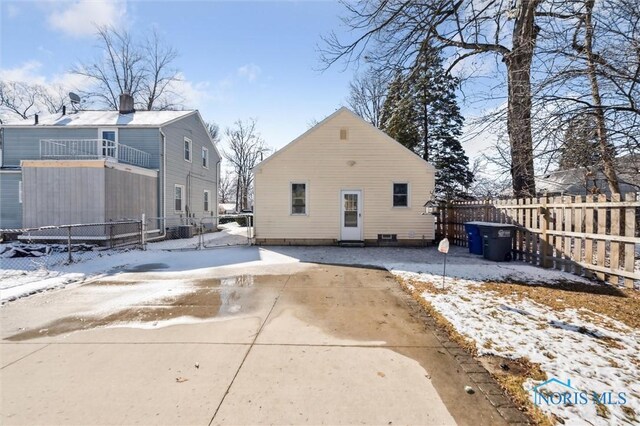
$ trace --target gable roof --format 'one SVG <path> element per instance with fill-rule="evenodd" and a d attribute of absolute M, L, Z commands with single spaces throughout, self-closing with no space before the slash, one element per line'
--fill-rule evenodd
<path fill-rule="evenodd" d="M 178 119 L 197 113 L 197 110 L 186 110 L 184 111 L 139 111 L 128 114 L 121 114 L 117 111 L 81 111 L 69 113 L 65 115 L 59 114 L 44 115 L 39 116 L 38 125 L 34 124 L 34 118 L 11 120 L 7 120 L 1 127 L 14 127 L 18 128 L 25 127 L 33 128 L 48 127 L 160 127 Z"/>
<path fill-rule="evenodd" d="M 199 111 L 195 109 L 195 114 L 201 125 L 203 126 L 211 144 L 213 147 L 220 161 L 222 160 L 222 156 L 219 150 L 208 129 L 206 124 Z M 176 120 L 171 120 L 174 121 Z M 167 124 L 169 123 L 164 123 Z"/>
<path fill-rule="evenodd" d="M 260 169 L 270 161 L 302 140 L 307 136 L 326 124 L 339 115 L 346 113 L 358 119 L 360 123 L 374 130 L 386 141 L 392 143 L 399 148 L 399 152 L 404 151 L 403 155 L 410 154 L 410 157 L 421 162 L 435 171 L 435 167 L 407 148 L 381 130 L 365 120 L 346 107 L 342 107 L 321 121 L 288 144 L 261 162 L 253 168 L 254 171 Z"/>

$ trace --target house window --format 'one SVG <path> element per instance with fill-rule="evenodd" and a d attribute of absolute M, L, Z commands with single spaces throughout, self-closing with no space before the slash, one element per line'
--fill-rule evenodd
<path fill-rule="evenodd" d="M 21 179 L 19 182 L 18 180 L 18 199 L 19 203 L 22 203 L 23 201 L 23 187 Z"/>
<path fill-rule="evenodd" d="M 347 140 L 348 138 L 348 132 L 346 128 L 342 128 L 341 130 L 340 128 L 340 140 Z"/>
<path fill-rule="evenodd" d="M 184 209 L 184 197 L 185 187 L 182 185 L 175 185 L 175 196 L 174 194 L 175 207 L 174 207 L 176 212 L 182 212 Z"/>
<path fill-rule="evenodd" d="M 209 167 L 209 151 L 207 148 L 203 147 L 202 148 L 202 167 L 207 168 Z"/>
<path fill-rule="evenodd" d="M 204 210 L 205 212 L 209 212 L 210 211 L 209 207 L 210 199 L 210 191 L 208 190 L 204 190 Z"/>
<path fill-rule="evenodd" d="M 192 162 L 192 141 L 189 139 L 185 137 L 184 140 L 184 160 L 190 162 Z"/>
<path fill-rule="evenodd" d="M 306 197 L 306 183 L 291 183 L 291 215 L 305 215 L 307 202 Z"/>
<path fill-rule="evenodd" d="M 409 195 L 408 187 L 408 183 L 393 183 L 393 207 L 408 207 L 408 193 Z"/>

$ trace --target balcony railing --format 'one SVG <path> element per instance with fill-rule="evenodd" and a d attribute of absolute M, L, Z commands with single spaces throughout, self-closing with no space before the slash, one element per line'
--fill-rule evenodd
<path fill-rule="evenodd" d="M 149 167 L 150 159 L 150 154 L 146 152 L 110 140 L 100 139 L 40 139 L 40 159 L 54 159 L 58 160 L 65 159 L 77 160 L 86 159 L 94 159 L 111 158 L 119 162 L 147 168 Z"/>

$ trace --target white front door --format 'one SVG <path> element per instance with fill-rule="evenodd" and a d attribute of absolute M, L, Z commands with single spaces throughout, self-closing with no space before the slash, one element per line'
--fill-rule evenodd
<path fill-rule="evenodd" d="M 362 202 L 361 191 L 355 190 L 343 190 L 341 193 L 341 232 L 340 239 L 343 241 L 362 241 Z"/>

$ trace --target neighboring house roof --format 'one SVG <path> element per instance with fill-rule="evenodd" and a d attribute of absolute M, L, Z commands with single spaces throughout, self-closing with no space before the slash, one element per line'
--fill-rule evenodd
<path fill-rule="evenodd" d="M 38 117 L 38 125 L 34 124 L 34 118 L 12 120 L 8 120 L 2 124 L 2 127 L 27 127 L 31 128 L 38 127 L 117 127 L 129 126 L 136 127 L 160 127 L 187 116 L 198 113 L 196 110 L 187 110 L 183 111 L 138 111 L 128 114 L 121 114 L 117 111 L 81 111 L 68 113 L 65 115 L 60 114 L 44 115 Z"/>
<path fill-rule="evenodd" d="M 302 140 L 308 135 L 315 131 L 336 117 L 341 114 L 348 114 L 358 119 L 361 123 L 363 125 L 370 127 L 380 134 L 384 140 L 394 144 L 403 154 L 410 154 L 410 158 L 418 161 L 431 168 L 432 168 L 435 173 L 435 167 L 395 140 L 379 129 L 360 117 L 349 109 L 345 107 L 341 107 L 336 111 L 298 137 L 288 144 L 265 159 L 251 170 L 255 171 L 265 166 L 269 162 L 281 154 L 288 149 Z"/>
<path fill-rule="evenodd" d="M 117 111 L 81 111 L 73 112 L 62 115 L 62 113 L 39 116 L 37 126 L 33 117 L 26 119 L 7 120 L 0 125 L 0 127 L 15 128 L 48 128 L 71 127 L 85 128 L 106 127 L 134 127 L 159 128 L 178 120 L 195 114 L 206 130 L 206 125 L 198 110 L 168 111 L 138 111 L 127 114 L 121 114 Z M 218 157 L 223 158 L 211 136 L 207 131 L 211 143 Z"/>
<path fill-rule="evenodd" d="M 610 195 L 608 184 L 603 172 L 598 167 L 592 167 L 588 168 L 579 168 L 555 171 L 535 178 L 535 183 L 537 192 L 542 193 L 575 195 L 582 195 L 603 194 Z M 623 193 L 638 192 L 640 188 L 640 176 L 638 173 L 638 160 L 631 156 L 626 156 L 617 159 L 617 174 L 620 186 L 620 191 Z"/>

